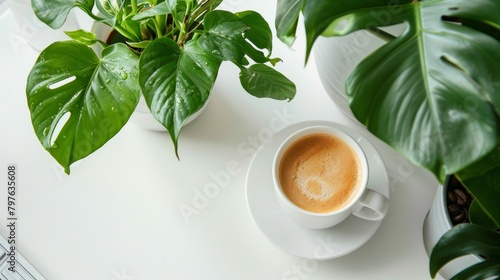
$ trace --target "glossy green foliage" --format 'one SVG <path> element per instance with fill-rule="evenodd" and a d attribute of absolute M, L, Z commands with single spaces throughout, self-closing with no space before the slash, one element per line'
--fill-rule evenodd
<path fill-rule="evenodd" d="M 117 44 L 104 49 L 100 60 L 92 50 L 82 43 L 70 41 L 54 43 L 45 49 L 40 55 L 28 78 L 27 89 L 27 97 L 32 121 L 36 134 L 43 146 L 65 169 L 69 174 L 69 165 L 89 155 L 108 141 L 125 125 L 138 103 L 140 92 L 138 81 L 138 57 L 134 54 L 123 44 Z"/>
<path fill-rule="evenodd" d="M 162 38 L 151 43 L 142 54 L 140 62 L 140 83 L 147 103 L 154 117 L 164 125 L 168 130 L 176 148 L 180 130 L 189 117 L 202 108 L 209 96 L 215 81 L 219 67 L 222 61 L 218 56 L 212 55 L 203 50 L 193 41 L 187 43 L 182 49 L 172 40 L 168 38 Z"/>
<path fill-rule="evenodd" d="M 244 89 L 254 96 L 274 98 L 280 100 L 293 98 L 296 90 L 294 84 L 280 73 L 265 64 L 275 65 L 280 59 L 271 57 L 272 45 L 272 35 L 270 27 L 261 15 L 253 11 L 234 13 L 214 9 L 223 1 L 219 0 L 97 0 L 33 0 L 33 10 L 42 21 L 55 29 L 62 25 L 71 9 L 80 8 L 94 20 L 108 25 L 116 31 L 115 41 L 104 42 L 89 31 L 79 30 L 66 32 L 74 41 L 55 43 L 42 52 L 29 75 L 27 91 L 33 125 L 38 137 L 44 146 L 69 173 L 69 166 L 74 162 L 92 153 L 115 135 L 128 120 L 142 93 L 153 115 L 168 131 L 177 151 L 179 134 L 186 121 L 204 106 L 216 80 L 220 64 L 224 61 L 230 61 L 240 69 L 240 81 Z M 89 47 L 96 43 L 105 46 L 101 59 Z M 62 81 L 64 85 L 53 86 Z"/>
<path fill-rule="evenodd" d="M 313 0 L 292 1 L 278 0 L 277 23 L 278 35 L 286 42 L 290 42 L 294 35 L 294 27 L 299 15 L 297 8 L 301 7 L 307 35 L 307 56 L 318 36 L 341 36 L 363 29 L 373 30 L 379 27 L 401 23 L 407 25 L 404 32 L 378 49 L 357 65 L 346 82 L 346 90 L 353 113 L 370 131 L 414 162 L 429 169 L 442 181 L 447 174 L 455 173 L 489 153 L 497 143 L 500 106 L 500 43 L 495 37 L 500 31 L 500 2 L 492 0 L 471 1 L 460 0 L 404 1 L 389 3 L 385 0 L 329 1 Z"/>
<path fill-rule="evenodd" d="M 500 2 L 495 0 L 433 0 L 411 1 L 362 0 L 344 1 L 304 0 L 278 0 L 275 25 L 278 37 L 289 46 L 294 42 L 299 16 L 303 16 L 306 33 L 306 57 L 310 56 L 315 40 L 320 36 L 343 36 L 361 30 L 368 30 L 382 37 L 388 42 L 369 55 L 355 67 L 345 84 L 345 90 L 354 114 L 371 132 L 414 162 L 430 170 L 441 182 L 449 174 L 456 174 L 475 198 L 470 214 L 470 219 L 494 229 L 499 226 L 500 216 L 500 177 L 498 145 L 500 122 Z M 441 266 L 456 257 L 470 253 L 484 254 L 490 258 L 458 275 L 454 279 L 483 279 L 488 276 L 500 276 L 499 234 L 475 225 L 464 225 L 451 229 L 435 248 L 431 260 L 431 271 L 434 276 Z M 388 26 L 402 23 L 406 29 L 396 37 L 381 31 L 379 27 Z"/>
<path fill-rule="evenodd" d="M 495 147 L 493 151 L 483 158 L 459 172 L 456 175 L 467 189 L 474 197 L 474 202 L 469 211 L 471 222 L 478 224 L 494 229 L 500 228 L 500 155 L 500 147 Z"/>
<path fill-rule="evenodd" d="M 79 8 L 88 13 L 91 13 L 92 9 L 94 6 L 94 0 L 31 0 L 32 7 L 35 14 L 41 21 L 45 23 L 53 29 L 57 29 L 61 27 L 64 23 L 70 11 L 75 7 Z"/>
<path fill-rule="evenodd" d="M 500 242 L 499 233 L 493 231 L 474 224 L 461 224 L 456 226 L 442 236 L 433 249 L 430 258 L 430 269 L 432 277 L 435 277 L 441 268 L 449 262 L 457 258 L 471 254 L 482 256 L 484 260 L 465 269 L 452 277 L 450 280 L 492 279 L 488 277 L 500 277 Z"/>

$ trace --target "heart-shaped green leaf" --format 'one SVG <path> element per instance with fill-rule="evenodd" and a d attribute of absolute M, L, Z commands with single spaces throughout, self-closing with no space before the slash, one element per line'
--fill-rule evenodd
<path fill-rule="evenodd" d="M 265 19 L 258 13 L 254 11 L 246 11 L 234 14 L 239 17 L 244 23 L 251 28 L 244 32 L 244 37 L 255 45 L 258 49 L 266 49 L 270 52 L 272 52 L 272 33 L 270 28 Z"/>
<path fill-rule="evenodd" d="M 40 55 L 29 75 L 27 85 L 27 97 L 33 125 L 37 136 L 46 150 L 64 167 L 69 174 L 71 164 L 87 156 L 102 146 L 120 130 L 128 120 L 139 100 L 140 90 L 138 83 L 138 57 L 134 54 L 123 44 L 115 44 L 103 50 L 102 59 L 99 59 L 91 49 L 82 43 L 71 41 L 55 42 L 45 49 Z"/>
<path fill-rule="evenodd" d="M 39 19 L 43 22 L 49 26 L 54 29 L 58 29 L 63 25 L 66 20 L 68 14 L 73 7 L 78 7 L 88 14 L 92 14 L 92 9 L 94 5 L 94 0 L 31 0 L 32 7 L 34 12 Z"/>
<path fill-rule="evenodd" d="M 253 11 L 244 11 L 246 12 L 235 13 L 244 23 L 250 27 L 250 29 L 245 30 L 243 35 L 245 39 L 250 42 L 245 42 L 243 47 L 246 55 L 254 61 L 258 63 L 263 63 L 270 62 L 274 65 L 281 59 L 270 59 L 269 55 L 272 51 L 272 34 L 271 30 L 269 26 L 263 17 L 259 14 Z M 268 53 L 267 56 L 260 50 L 267 49 Z M 252 44 L 248 43 L 251 42 Z"/>
<path fill-rule="evenodd" d="M 470 1 L 466 0 L 407 1 L 389 6 L 386 0 L 326 1 L 308 0 L 304 8 L 304 13 L 309 49 L 318 35 L 343 35 L 365 28 L 370 28 L 404 22 L 408 26 L 400 36 L 384 45 L 358 64 L 346 83 L 346 92 L 349 96 L 351 109 L 357 118 L 375 135 L 401 152 L 411 160 L 431 170 L 440 180 L 477 160 L 492 150 L 496 144 L 499 124 L 497 115 L 500 111 L 500 42 L 481 31 L 447 20 L 457 18 L 468 19 L 483 23 L 498 30 L 500 26 L 500 2 L 493 0 Z"/>
<path fill-rule="evenodd" d="M 217 10 L 206 14 L 204 23 L 206 32 L 201 35 L 197 41 L 201 48 L 207 50 L 211 50 L 212 54 L 219 56 L 224 60 L 231 61 L 238 65 L 244 65 L 249 64 L 244 60 L 245 52 L 245 41 L 242 35 L 244 31 L 248 30 L 250 27 L 243 22 L 240 18 L 230 12 Z"/>
<path fill-rule="evenodd" d="M 173 141 L 176 153 L 179 134 L 185 122 L 205 104 L 215 82 L 219 67 L 222 62 L 220 58 L 209 53 L 200 48 L 195 40 L 189 41 L 182 49 L 172 40 L 168 38 L 161 38 L 151 42 L 141 55 L 139 64 L 140 72 L 139 80 L 146 101 L 154 117 L 166 127 Z"/>
<path fill-rule="evenodd" d="M 248 68 L 242 68 L 240 74 L 240 82 L 245 90 L 252 95 L 260 98 L 265 97 L 281 100 L 290 100 L 294 98 L 296 91 L 295 85 L 282 74 L 275 70 L 275 69 L 263 64 L 255 64 Z"/>

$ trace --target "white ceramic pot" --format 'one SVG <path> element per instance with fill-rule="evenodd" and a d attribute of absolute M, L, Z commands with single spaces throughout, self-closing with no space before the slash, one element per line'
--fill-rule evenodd
<path fill-rule="evenodd" d="M 148 130 L 157 131 L 166 131 L 166 128 L 158 121 L 154 118 L 150 111 L 144 98 L 141 93 L 141 96 L 138 104 L 130 119 L 130 121 L 140 127 Z M 92 26 L 91 31 L 96 34 L 96 38 L 103 41 L 106 41 L 109 35 L 112 30 L 109 26 L 99 22 L 95 22 Z M 204 105 L 185 122 L 184 127 L 196 119 L 206 108 L 210 98 L 212 94 L 210 94 Z M 96 44 L 92 47 L 99 57 L 103 49 L 99 44 Z"/>
<path fill-rule="evenodd" d="M 438 189 L 430 210 L 425 219 L 423 227 L 423 239 L 425 248 L 429 256 L 434 246 L 438 241 L 442 235 L 452 228 L 452 223 L 448 214 L 446 199 L 447 188 L 441 185 Z M 479 257 L 474 255 L 468 255 L 454 260 L 442 268 L 439 273 L 443 278 L 448 279 L 462 270 L 482 260 Z"/>
<path fill-rule="evenodd" d="M 320 36 L 316 41 L 313 49 L 317 70 L 321 81 L 326 92 L 342 112 L 357 122 L 350 108 L 347 97 L 345 93 L 345 81 L 355 66 L 367 56 L 385 43 L 382 39 L 366 31 L 362 30 L 345 36 L 327 38 Z M 400 24 L 383 29 L 392 34 L 400 34 L 404 29 L 404 25 Z"/>
<path fill-rule="evenodd" d="M 37 18 L 33 11 L 30 0 L 6 0 L 7 3 L 19 28 L 19 35 L 22 36 L 31 47 L 40 52 L 54 42 L 58 41 L 69 40 L 69 38 L 63 31 L 73 31 L 79 29 L 78 21 L 74 12 L 70 11 L 67 16 L 66 20 L 63 25 L 59 29 L 55 30 L 51 28 Z"/>
<path fill-rule="evenodd" d="M 109 26 L 103 23 L 97 22 L 93 22 L 92 26 L 90 31 L 95 34 L 97 39 L 106 42 L 112 30 L 113 29 Z M 101 57 L 101 53 L 103 49 L 101 45 L 99 44 L 93 44 L 92 48 L 96 54 L 100 57 Z"/>

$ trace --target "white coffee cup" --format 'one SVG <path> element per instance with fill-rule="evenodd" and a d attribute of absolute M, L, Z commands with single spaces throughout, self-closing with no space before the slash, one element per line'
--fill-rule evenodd
<path fill-rule="evenodd" d="M 388 199 L 383 195 L 371 189 L 367 188 L 369 175 L 370 170 L 368 164 L 365 154 L 358 142 L 349 135 L 336 127 L 324 126 L 312 126 L 299 130 L 291 135 L 281 144 L 276 153 L 274 158 L 272 170 L 275 191 L 278 200 L 281 206 L 293 220 L 305 227 L 315 229 L 320 229 L 332 227 L 342 222 L 351 214 L 363 219 L 375 221 L 383 219 L 388 211 L 389 203 Z M 347 144 L 358 158 L 358 171 L 360 171 L 356 186 L 357 191 L 351 195 L 349 201 L 339 209 L 324 213 L 319 213 L 306 210 L 300 207 L 289 199 L 285 193 L 281 185 L 279 176 L 281 160 L 286 150 L 299 139 L 313 134 L 327 134 L 335 137 Z"/>

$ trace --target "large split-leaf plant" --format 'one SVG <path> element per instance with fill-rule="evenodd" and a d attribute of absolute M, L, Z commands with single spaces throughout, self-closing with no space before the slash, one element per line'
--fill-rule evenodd
<path fill-rule="evenodd" d="M 242 87 L 251 95 L 289 101 L 295 96 L 295 85 L 283 75 L 267 64 L 275 65 L 280 59 L 271 57 L 272 47 L 272 34 L 269 25 L 261 15 L 253 10 L 234 13 L 216 9 L 223 0 L 97 0 L 32 0 L 32 7 L 38 18 L 52 28 L 60 28 L 72 8 L 79 8 L 96 21 L 110 26 L 117 34 L 113 40 L 108 42 L 85 30 L 66 32 L 73 40 L 55 42 L 42 51 L 29 75 L 27 85 L 27 99 L 35 132 L 44 147 L 69 173 L 71 164 L 91 154 L 113 137 L 128 121 L 142 95 L 155 118 L 168 130 L 177 154 L 179 134 L 186 121 L 204 106 L 215 83 L 220 65 L 224 61 L 230 61 L 240 69 L 239 77 Z M 89 47 L 98 43 L 104 48 L 102 53 L 96 53 Z"/>
<path fill-rule="evenodd" d="M 320 36 L 344 36 L 360 30 L 371 32 L 386 40 L 385 44 L 369 55 L 356 66 L 345 82 L 345 91 L 353 113 L 373 134 L 393 147 L 412 161 L 432 171 L 442 183 L 447 175 L 461 172 L 482 159 L 496 153 L 495 148 L 499 143 L 500 117 L 500 0 L 401 0 L 397 1 L 387 0 L 278 0 L 275 24 L 279 38 L 290 46 L 294 42 L 299 16 L 303 16 L 306 35 L 306 58 L 310 55 L 315 40 Z M 492 220 L 500 221 L 498 202 L 500 181 L 496 180 L 484 180 L 485 184 L 479 187 L 475 185 L 468 188 L 478 202 L 479 208 Z M 406 27 L 401 34 L 394 36 L 379 28 L 401 23 Z M 468 174 L 469 178 L 481 178 L 484 174 L 473 168 L 474 175 Z M 494 170 L 498 166 L 491 162 L 486 170 Z"/>

